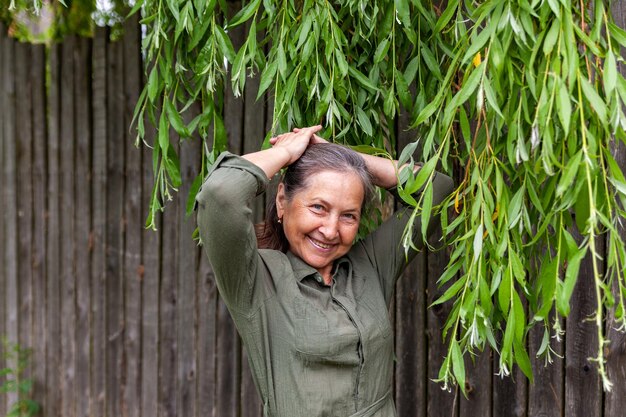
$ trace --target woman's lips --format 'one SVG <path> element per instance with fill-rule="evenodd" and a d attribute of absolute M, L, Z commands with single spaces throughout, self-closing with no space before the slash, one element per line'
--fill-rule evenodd
<path fill-rule="evenodd" d="M 309 236 L 308 238 L 311 243 L 316 247 L 322 250 L 327 250 L 331 249 L 334 245 L 334 244 L 325 243 L 315 239 Z"/>

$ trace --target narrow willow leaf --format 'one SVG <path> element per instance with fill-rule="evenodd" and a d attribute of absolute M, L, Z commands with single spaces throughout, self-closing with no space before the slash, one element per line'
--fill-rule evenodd
<path fill-rule="evenodd" d="M 373 129 L 369 119 L 365 112 L 359 107 L 355 107 L 355 111 L 359 125 L 363 128 L 364 133 L 369 136 L 373 136 Z"/>
<path fill-rule="evenodd" d="M 169 121 L 164 111 L 160 117 L 159 121 L 158 136 L 159 147 L 161 148 L 163 155 L 167 155 L 168 150 L 169 146 Z"/>
<path fill-rule="evenodd" d="M 576 282 L 578 277 L 578 273 L 581 262 L 586 255 L 587 247 L 584 247 L 580 249 L 569 259 L 563 283 L 557 291 L 557 308 L 560 314 L 566 317 L 569 313 L 570 309 L 570 299 Z"/>
<path fill-rule="evenodd" d="M 571 104 L 571 99 L 566 87 L 562 83 L 558 89 L 556 97 L 556 102 L 559 120 L 564 130 L 566 137 L 569 133 L 571 120 L 572 109 Z"/>
<path fill-rule="evenodd" d="M 171 125 L 180 136 L 185 138 L 189 136 L 189 133 L 178 111 L 170 100 L 165 100 L 164 105 L 165 103 L 165 108 Z"/>
<path fill-rule="evenodd" d="M 229 29 L 239 25 L 245 22 L 251 18 L 255 14 L 259 7 L 261 0 L 253 0 L 249 3 L 234 16 L 228 23 L 227 28 Z"/>
<path fill-rule="evenodd" d="M 457 341 L 453 336 L 451 349 L 452 359 L 452 366 L 454 375 L 457 382 L 462 391 L 465 393 L 465 367 L 461 350 Z"/>
<path fill-rule="evenodd" d="M 418 141 L 414 141 L 405 146 L 401 153 L 399 158 L 398 159 L 398 166 L 401 167 L 408 161 L 413 158 L 412 157 L 412 156 L 417 148 L 419 142 Z"/>
<path fill-rule="evenodd" d="M 579 169 L 582 157 L 582 149 L 576 153 L 574 157 L 570 158 L 565 168 L 558 185 L 556 191 L 556 196 L 562 196 L 570 187 L 574 180 Z"/>
<path fill-rule="evenodd" d="M 387 55 L 387 54 L 389 47 L 390 41 L 389 37 L 385 37 L 381 42 L 376 49 L 376 50 L 374 54 L 374 62 L 375 64 L 381 62 Z"/>
<path fill-rule="evenodd" d="M 395 78 L 396 92 L 399 99 L 405 109 L 410 112 L 412 108 L 412 100 L 410 94 L 409 87 L 402 73 L 397 71 L 395 74 Z"/>
<path fill-rule="evenodd" d="M 407 191 L 413 194 L 417 192 L 421 189 L 433 173 L 435 168 L 438 161 L 438 156 L 433 156 L 418 170 L 416 175 L 415 180 L 411 186 Z"/>
<path fill-rule="evenodd" d="M 443 80 L 443 77 L 441 73 L 440 65 L 437 61 L 435 57 L 428 46 L 424 45 L 420 50 L 423 58 L 428 68 L 435 77 L 440 80 Z"/>
<path fill-rule="evenodd" d="M 507 270 L 502 273 L 502 277 L 499 286 L 497 287 L 498 295 L 498 303 L 501 311 L 506 315 L 509 311 L 511 300 L 512 275 L 508 267 Z"/>
<path fill-rule="evenodd" d="M 622 47 L 626 47 L 626 31 L 613 23 L 614 22 L 608 22 L 608 26 L 610 34 L 611 37 L 619 43 Z"/>
<path fill-rule="evenodd" d="M 277 61 L 272 61 L 266 66 L 261 75 L 260 83 L 259 84 L 259 88 L 256 99 L 257 100 L 265 93 L 274 80 L 275 75 L 277 70 Z"/>
<path fill-rule="evenodd" d="M 469 276 L 464 275 L 447 289 L 442 296 L 435 300 L 431 305 L 431 307 L 436 305 L 441 304 L 447 301 L 457 294 L 465 284 Z"/>
<path fill-rule="evenodd" d="M 605 59 L 603 76 L 604 88 L 606 95 L 608 96 L 612 93 L 616 86 L 617 78 L 617 68 L 615 56 L 611 50 L 609 50 Z"/>
<path fill-rule="evenodd" d="M 150 73 L 148 80 L 148 97 L 151 103 L 154 103 L 157 95 L 161 88 L 159 84 L 158 71 L 158 67 L 154 66 Z"/>
<path fill-rule="evenodd" d="M 215 30 L 214 35 L 216 35 L 216 38 L 220 47 L 220 50 L 225 57 L 226 57 L 229 62 L 233 62 L 235 57 L 235 53 L 234 48 L 230 39 L 222 28 L 218 26 L 215 26 Z"/>
<path fill-rule="evenodd" d="M 492 35 L 495 25 L 489 25 L 482 30 L 478 36 L 472 41 L 470 46 L 462 59 L 462 63 L 466 63 L 472 59 L 484 46 Z"/>
<path fill-rule="evenodd" d="M 549 55 L 552 51 L 557 41 L 559 34 L 560 24 L 560 20 L 555 19 L 552 24 L 545 37 L 543 45 L 543 51 L 545 55 Z"/>
<path fill-rule="evenodd" d="M 167 153 L 167 158 L 164 158 L 164 164 L 166 168 L 167 173 L 171 181 L 173 187 L 178 188 L 182 183 L 180 171 L 180 165 L 178 156 L 174 148 L 170 146 Z"/>
<path fill-rule="evenodd" d="M 461 105 L 467 101 L 474 92 L 480 83 L 482 74 L 481 66 L 474 69 L 462 86 L 458 93 L 454 96 L 455 102 L 455 106 L 457 107 Z"/>
<path fill-rule="evenodd" d="M 455 12 L 459 3 L 456 1 L 449 1 L 446 8 L 438 19 L 436 24 L 432 31 L 436 33 L 441 31 L 445 27 L 446 27 L 449 22 L 454 15 Z"/>
<path fill-rule="evenodd" d="M 309 36 L 314 15 L 310 13 L 304 15 L 304 19 L 300 27 L 300 31 L 297 44 L 296 45 L 297 50 L 302 46 Z"/>
<path fill-rule="evenodd" d="M 475 262 L 476 262 L 481 255 L 482 254 L 483 240 L 483 224 L 479 224 L 474 235 L 473 246 L 473 258 Z"/>
<path fill-rule="evenodd" d="M 428 226 L 429 226 L 432 209 L 433 201 L 433 187 L 431 182 L 426 187 L 423 197 L 421 212 L 421 231 L 424 242 L 426 242 L 428 238 Z"/>
<path fill-rule="evenodd" d="M 371 80 L 364 75 L 358 70 L 351 66 L 349 68 L 349 74 L 355 79 L 364 87 L 369 91 L 369 92 L 374 93 L 378 91 L 378 89 L 371 81 Z"/>
<path fill-rule="evenodd" d="M 533 376 L 531 363 L 527 352 L 522 342 L 516 340 L 513 344 L 513 349 L 516 361 L 519 367 L 527 378 L 528 378 L 531 384 L 533 383 Z"/>
<path fill-rule="evenodd" d="M 195 178 L 190 187 L 189 193 L 187 197 L 186 206 L 186 216 L 190 216 L 193 212 L 195 207 L 195 199 L 198 192 L 203 182 L 203 178 L 201 174 L 198 174 Z"/>
<path fill-rule="evenodd" d="M 485 93 L 485 97 L 486 97 L 489 104 L 493 109 L 501 118 L 505 118 L 501 111 L 496 98 L 495 93 L 491 85 L 491 83 L 488 77 L 483 77 L 483 85 Z"/>

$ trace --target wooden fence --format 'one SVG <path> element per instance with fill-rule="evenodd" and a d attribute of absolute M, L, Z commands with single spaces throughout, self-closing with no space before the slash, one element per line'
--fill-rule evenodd
<path fill-rule="evenodd" d="M 199 162 L 198 140 L 180 147 L 181 170 L 184 185 L 169 204 L 156 233 L 142 228 L 152 182 L 150 150 L 133 147 L 135 136 L 128 126 L 143 82 L 139 27 L 129 22 L 123 42 L 109 42 L 107 29 L 97 30 L 93 39 L 70 38 L 49 48 L 18 43 L 6 37 L 6 28 L 0 28 L 0 197 L 0 334 L 34 351 L 27 375 L 34 380 L 32 397 L 42 405 L 42 417 L 104 416 L 261 417 L 260 403 L 248 369 L 246 355 L 229 316 L 215 289 L 211 268 L 191 237 L 196 219 L 184 215 L 186 193 Z M 536 382 L 530 385 L 516 368 L 511 379 L 497 377 L 497 357 L 489 351 L 468 362 L 468 399 L 455 392 L 442 391 L 434 382 L 445 351 L 440 334 L 449 306 L 425 307 L 437 297 L 436 280 L 446 265 L 446 252 L 420 254 L 398 285 L 392 314 L 395 325 L 396 362 L 394 395 L 400 417 L 502 417 L 517 416 L 550 417 L 620 417 L 626 411 L 626 352 L 624 335 L 614 331 L 610 317 L 606 324 L 611 342 L 606 351 L 609 375 L 615 383 L 612 393 L 603 392 L 594 364 L 588 361 L 597 346 L 594 325 L 585 319 L 595 309 L 590 267 L 587 263 L 573 297 L 571 314 L 563 324 L 567 331 L 552 366 L 544 367 L 543 359 L 532 358 Z M 269 113 L 263 102 L 255 102 L 254 80 L 250 81 L 243 101 L 227 97 L 224 105 L 230 149 L 238 153 L 256 150 L 268 127 Z M 529 335 L 530 351 L 536 351 L 544 334 L 538 328 Z M 0 416 L 4 416 L 15 395 L 0 395 Z M 626 151 L 621 150 L 615 156 L 626 167 Z M 408 143 L 411 134 L 402 132 L 399 143 Z M 615 12 L 623 24 L 626 6 Z M 406 126 L 405 116 L 400 117 L 399 126 Z"/>

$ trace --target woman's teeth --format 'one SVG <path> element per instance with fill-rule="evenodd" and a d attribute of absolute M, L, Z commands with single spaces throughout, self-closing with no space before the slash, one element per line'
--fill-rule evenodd
<path fill-rule="evenodd" d="M 328 249 L 333 245 L 323 243 L 314 239 L 310 238 L 311 242 L 316 246 L 322 249 Z"/>

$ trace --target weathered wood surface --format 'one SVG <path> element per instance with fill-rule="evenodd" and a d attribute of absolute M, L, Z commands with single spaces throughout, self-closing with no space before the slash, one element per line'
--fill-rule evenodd
<path fill-rule="evenodd" d="M 150 150 L 134 148 L 134 133 L 128 127 L 142 83 L 139 27 L 129 22 L 124 43 L 111 43 L 107 29 L 98 29 L 93 39 L 68 38 L 63 44 L 49 47 L 20 45 L 5 36 L 5 29 L 0 26 L 0 160 L 2 164 L 0 231 L 0 334 L 34 351 L 28 374 L 34 381 L 33 397 L 42 405 L 44 416 L 120 416 L 261 417 L 262 409 L 247 363 L 247 358 L 228 312 L 218 295 L 210 266 L 191 236 L 196 222 L 185 214 L 186 194 L 201 159 L 198 141 L 180 144 L 178 136 L 171 134 L 172 145 L 179 148 L 183 185 L 158 222 L 158 232 L 143 229 L 153 175 Z M 603 393 L 594 363 L 588 360 L 595 350 L 595 327 L 586 319 L 595 306 L 588 263 L 583 264 L 581 280 L 573 296 L 572 313 L 562 324 L 567 331 L 564 342 L 552 344 L 556 351 L 554 365 L 543 367 L 543 359 L 533 357 L 543 337 L 543 329 L 532 330 L 528 341 L 536 381 L 530 385 L 515 368 L 514 379 L 497 377 L 497 354 L 486 352 L 467 361 L 468 399 L 457 391 L 445 392 L 434 381 L 446 350 L 440 336 L 449 305 L 426 308 L 442 291 L 435 281 L 448 262 L 445 250 L 419 254 L 398 284 L 393 310 L 396 350 L 394 390 L 399 417 L 529 417 L 622 416 L 626 405 L 626 337 L 614 329 L 614 316 L 607 315 L 606 332 L 611 342 L 606 348 L 608 374 L 615 384 L 611 393 Z M 231 150 L 238 153 L 256 150 L 271 125 L 271 98 L 255 102 L 257 80 L 248 79 L 244 99 L 227 96 L 223 108 Z M 400 148 L 413 139 L 402 116 L 397 124 Z M 0 415 L 4 415 L 16 396 L 0 395 Z M 619 163 L 626 168 L 626 149 L 619 147 L 614 152 Z M 262 197 L 255 202 L 255 219 L 261 220 L 264 202 Z M 624 9 L 614 5 L 616 18 L 624 26 Z M 149 144 L 154 139 L 154 130 L 147 126 Z M 6 365 L 0 353 L 0 368 Z"/>

